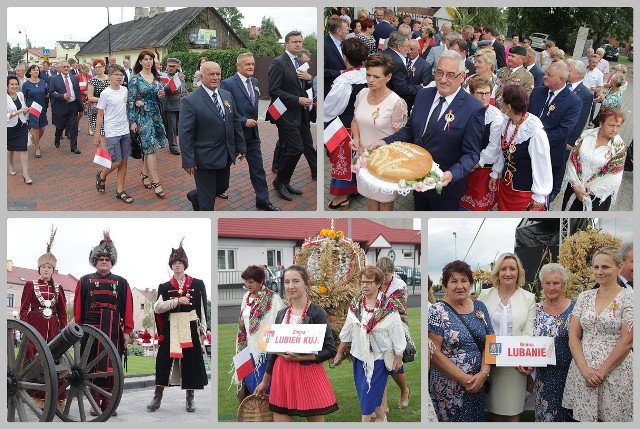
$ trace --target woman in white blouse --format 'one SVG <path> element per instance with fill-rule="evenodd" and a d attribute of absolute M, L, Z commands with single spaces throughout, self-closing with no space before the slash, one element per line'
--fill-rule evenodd
<path fill-rule="evenodd" d="M 353 360 L 354 380 L 361 410 L 362 422 L 370 422 L 374 411 L 377 422 L 387 422 L 387 417 L 382 408 L 382 399 L 389 374 L 402 366 L 402 355 L 407 344 L 398 310 L 399 303 L 393 298 L 389 298 L 379 291 L 384 281 L 384 272 L 375 266 L 367 266 L 360 272 L 361 296 L 355 297 L 349 308 L 346 320 L 340 333 L 340 343 L 333 363 L 337 365 L 344 359 L 344 351 L 350 342 Z"/>
<path fill-rule="evenodd" d="M 502 154 L 493 165 L 488 188 L 492 191 L 498 191 L 497 203 L 499 211 L 545 211 L 547 206 L 547 195 L 552 192 L 553 180 L 548 137 L 539 118 L 532 114 L 527 112 L 528 102 L 528 95 L 521 85 L 506 85 L 503 90 L 501 110 L 508 118 L 504 121 L 501 134 L 501 146 Z"/>
<path fill-rule="evenodd" d="M 536 314 L 535 303 L 535 295 L 521 288 L 525 282 L 525 274 L 521 260 L 513 253 L 503 253 L 497 260 L 492 271 L 490 278 L 494 287 L 487 289 L 483 289 L 478 299 L 486 305 L 490 316 L 492 325 L 497 336 L 533 336 L 533 326 Z M 523 367 L 494 367 L 491 372 L 491 389 L 485 400 L 487 411 L 493 413 L 494 421 L 502 421 L 517 422 L 524 408 L 528 372 Z"/>
<path fill-rule="evenodd" d="M 14 164 L 14 152 L 18 152 L 20 157 L 23 179 L 26 184 L 32 184 L 32 180 L 29 176 L 28 167 L 28 155 L 27 151 L 28 139 L 28 109 L 23 93 L 19 92 L 20 82 L 16 76 L 10 75 L 7 78 L 7 120 L 6 124 L 7 130 L 8 169 L 11 176 L 17 175 Z"/>
<path fill-rule="evenodd" d="M 608 211 L 610 207 L 615 201 L 622 179 L 627 150 L 626 145 L 618 133 L 620 127 L 624 121 L 624 113 L 618 108 L 608 108 L 600 111 L 600 127 L 584 131 L 569 157 L 561 190 L 564 194 L 563 205 L 564 210 L 575 211 Z"/>

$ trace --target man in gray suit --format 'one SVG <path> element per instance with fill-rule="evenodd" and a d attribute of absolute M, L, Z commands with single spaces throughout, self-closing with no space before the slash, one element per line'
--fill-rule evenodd
<path fill-rule="evenodd" d="M 201 65 L 201 85 L 197 90 L 184 97 L 180 108 L 179 139 L 181 148 L 182 166 L 189 175 L 194 175 L 195 179 L 199 211 L 214 211 L 215 195 L 225 192 L 229 186 L 230 168 L 236 158 L 243 159 L 246 153 L 246 147 L 239 115 L 229 92 L 219 88 L 221 80 L 221 68 L 216 62 L 206 62 Z"/>
<path fill-rule="evenodd" d="M 187 96 L 187 91 L 183 75 L 179 69 L 181 63 L 179 59 L 175 58 L 167 58 L 167 74 L 171 80 L 177 72 L 180 78 L 180 85 L 174 92 L 168 83 L 164 88 L 166 96 L 163 103 L 163 117 L 167 136 L 169 143 L 170 152 L 175 155 L 180 155 L 179 143 L 177 142 L 180 105 L 182 97 Z"/>

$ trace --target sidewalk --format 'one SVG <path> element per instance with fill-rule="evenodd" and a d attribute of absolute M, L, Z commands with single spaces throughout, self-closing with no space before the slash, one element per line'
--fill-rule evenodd
<path fill-rule="evenodd" d="M 167 145 L 158 152 L 158 169 L 162 186 L 167 195 L 164 199 L 156 197 L 151 189 L 145 189 L 141 183 L 142 160 L 129 158 L 125 188 L 135 201 L 130 205 L 115 198 L 115 187 L 116 173 L 111 173 L 107 179 L 105 192 L 101 194 L 95 190 L 95 174 L 101 167 L 93 163 L 95 148 L 92 136 L 87 135 L 88 118 L 83 116 L 79 125 L 78 148 L 83 154 L 79 155 L 71 153 L 68 138 L 62 138 L 60 148 L 54 148 L 55 127 L 51 123 L 46 128 L 41 143 L 42 158 L 36 160 L 33 146 L 29 147 L 29 170 L 34 185 L 27 185 L 20 181 L 21 175 L 7 176 L 7 211 L 33 210 L 49 211 L 192 211 L 192 205 L 185 197 L 189 191 L 195 188 L 195 181 L 181 168 L 181 157 L 171 154 Z M 291 185 L 302 190 L 305 195 L 296 197 L 290 202 L 281 199 L 271 185 L 276 175 L 270 171 L 277 135 L 277 127 L 261 119 L 259 125 L 262 144 L 262 153 L 271 202 L 282 209 L 304 211 L 315 210 L 317 203 L 317 182 L 312 180 L 306 160 L 302 156 L 292 178 Z M 255 193 L 250 182 L 247 164 L 243 159 L 232 166 L 228 201 L 218 198 L 215 204 L 216 210 L 257 211 L 255 204 Z M 259 118 L 263 118 L 269 101 L 261 100 Z M 311 123 L 311 130 L 315 142 L 316 134 L 316 124 Z M 17 156 L 16 167 L 20 172 L 20 162 Z"/>

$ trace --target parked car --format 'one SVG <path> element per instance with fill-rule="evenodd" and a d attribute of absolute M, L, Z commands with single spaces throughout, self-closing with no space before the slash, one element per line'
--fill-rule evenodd
<path fill-rule="evenodd" d="M 604 54 L 604 58 L 605 60 L 618 61 L 619 59 L 619 49 L 616 45 L 606 44 L 602 46 L 605 52 Z"/>
<path fill-rule="evenodd" d="M 406 282 L 407 280 L 407 273 L 404 269 L 404 268 L 399 266 L 395 266 L 394 271 L 395 269 L 395 276 Z"/>
<path fill-rule="evenodd" d="M 545 33 L 532 33 L 529 37 L 531 40 L 531 47 L 536 50 L 542 51 L 546 49 L 546 43 L 553 40 L 550 35 Z"/>

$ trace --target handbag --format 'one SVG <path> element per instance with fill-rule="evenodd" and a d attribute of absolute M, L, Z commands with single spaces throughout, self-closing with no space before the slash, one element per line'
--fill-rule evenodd
<path fill-rule="evenodd" d="M 414 344 L 412 344 L 406 334 L 405 333 L 406 342 L 406 346 L 404 352 L 403 350 L 403 355 L 402 359 L 403 363 L 412 362 L 414 361 L 415 357 L 417 351 Z"/>
<path fill-rule="evenodd" d="M 131 157 L 135 159 L 141 159 L 142 157 L 142 152 L 139 132 L 136 132 L 130 131 L 131 151 Z"/>
<path fill-rule="evenodd" d="M 469 327 L 465 321 L 453 307 L 446 302 L 442 300 L 437 301 L 447 306 L 451 311 L 455 313 L 458 318 L 463 324 L 465 326 L 472 337 L 473 340 L 479 350 L 481 355 L 483 354 L 484 347 L 474 333 L 474 331 Z M 491 387 L 491 383 L 489 378 L 487 377 L 484 384 L 484 390 L 485 394 L 489 393 Z"/>

